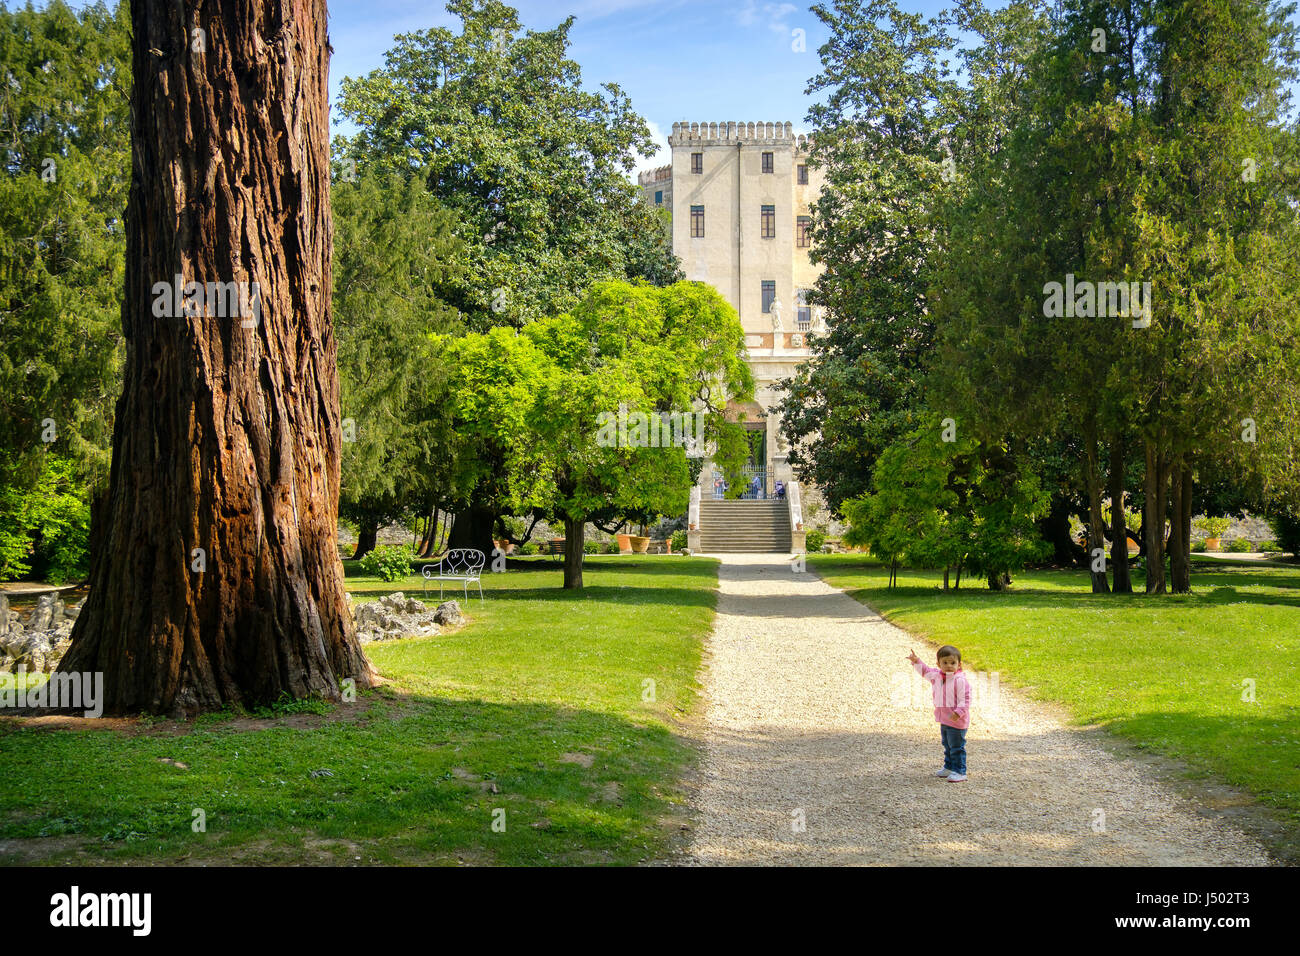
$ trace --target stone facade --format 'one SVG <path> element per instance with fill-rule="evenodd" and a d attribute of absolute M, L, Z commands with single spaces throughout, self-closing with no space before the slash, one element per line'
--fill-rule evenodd
<path fill-rule="evenodd" d="M 672 164 L 641 173 L 638 181 L 647 202 L 668 209 L 672 219 L 672 245 L 687 278 L 712 284 L 738 312 L 746 335 L 747 359 L 756 380 L 755 404 L 732 409 L 764 432 L 765 480 L 769 494 L 776 479 L 788 482 L 792 476 L 780 436 L 776 407 L 782 396 L 777 384 L 808 357 L 807 333 L 821 329 L 820 309 L 801 307 L 800 290 L 811 288 L 821 269 L 809 260 L 809 247 L 800 243 L 800 217 L 809 217 L 824 177 L 807 162 L 807 138 L 793 135 L 790 123 L 674 123 L 670 140 Z"/>

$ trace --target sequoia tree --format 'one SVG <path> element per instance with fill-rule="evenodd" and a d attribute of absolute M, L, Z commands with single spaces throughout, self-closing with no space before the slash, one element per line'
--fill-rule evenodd
<path fill-rule="evenodd" d="M 202 5 L 133 0 L 132 172 L 128 204 L 123 330 L 126 349 L 123 392 L 117 404 L 108 497 L 92 557 L 91 592 L 59 670 L 104 672 L 106 711 L 186 714 L 230 704 L 272 702 L 282 694 L 339 699 L 341 680 L 369 686 L 375 676 L 356 639 L 346 602 L 336 541 L 340 450 L 339 396 L 331 312 L 331 244 L 327 118 L 328 45 L 325 0 L 213 0 Z"/>

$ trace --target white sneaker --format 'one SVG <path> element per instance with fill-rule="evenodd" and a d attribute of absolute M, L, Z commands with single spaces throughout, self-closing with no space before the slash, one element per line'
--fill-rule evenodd
<path fill-rule="evenodd" d="M 951 772 L 946 776 L 947 782 L 964 782 L 968 777 L 962 773 Z"/>
<path fill-rule="evenodd" d="M 935 772 L 936 777 L 944 778 L 949 777 L 951 771 L 946 768 L 944 768 Z"/>

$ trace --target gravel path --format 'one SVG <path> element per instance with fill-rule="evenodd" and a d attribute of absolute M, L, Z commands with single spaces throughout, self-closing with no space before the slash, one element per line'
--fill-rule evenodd
<path fill-rule="evenodd" d="M 1206 819 L 1142 767 L 1089 745 L 1081 734 L 1029 699 L 976 676 L 974 715 L 967 742 L 969 780 L 951 784 L 932 775 L 943 763 L 928 687 L 904 660 L 910 647 L 928 661 L 934 651 L 810 572 L 796 574 L 780 555 L 721 555 L 718 615 L 705 663 L 704 755 L 691 857 L 701 864 L 828 864 L 1263 865 L 1271 862 L 1258 842 L 1223 823 Z"/>

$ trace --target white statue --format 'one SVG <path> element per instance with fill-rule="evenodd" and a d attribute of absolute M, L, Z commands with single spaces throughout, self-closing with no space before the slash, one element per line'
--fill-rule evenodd
<path fill-rule="evenodd" d="M 782 307 L 779 299 L 774 298 L 770 305 L 770 310 L 772 317 L 772 326 L 774 332 L 783 332 L 783 324 L 781 318 L 781 311 Z"/>
<path fill-rule="evenodd" d="M 824 316 L 824 309 L 820 306 L 813 306 L 813 321 L 812 330 L 819 333 L 825 332 L 826 328 Z"/>

